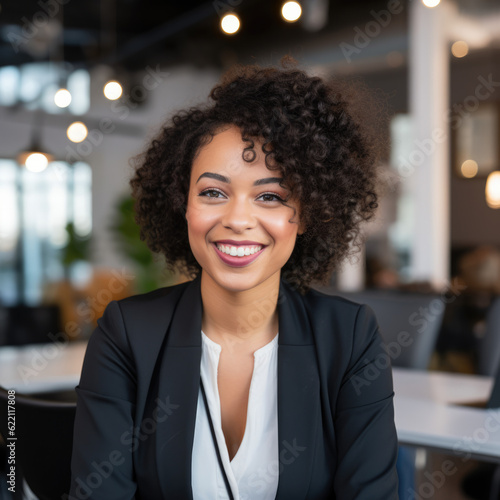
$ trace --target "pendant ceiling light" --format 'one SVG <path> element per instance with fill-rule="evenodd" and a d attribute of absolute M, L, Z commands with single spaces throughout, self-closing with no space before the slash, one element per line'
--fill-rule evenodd
<path fill-rule="evenodd" d="M 42 112 L 36 112 L 34 120 L 31 139 L 29 147 L 19 153 L 17 157 L 17 161 L 19 165 L 24 166 L 30 171 L 35 172 L 40 172 L 44 170 L 53 159 L 53 155 L 49 153 L 42 147 L 40 138 L 42 127 L 41 118 L 42 120 Z"/>

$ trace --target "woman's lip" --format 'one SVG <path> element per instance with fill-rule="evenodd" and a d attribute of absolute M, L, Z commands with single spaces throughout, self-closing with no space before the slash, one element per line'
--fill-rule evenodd
<path fill-rule="evenodd" d="M 267 247 L 264 247 L 259 251 L 251 255 L 241 257 L 231 256 L 224 253 L 220 251 L 217 247 L 215 243 L 212 244 L 217 254 L 222 261 L 227 264 L 233 267 L 242 267 L 247 265 L 254 261 L 265 249 Z"/>

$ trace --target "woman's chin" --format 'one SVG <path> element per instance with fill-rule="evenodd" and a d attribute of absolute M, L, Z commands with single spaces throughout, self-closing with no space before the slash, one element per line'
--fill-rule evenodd
<path fill-rule="evenodd" d="M 252 290 L 264 284 L 269 279 L 276 275 L 275 273 L 269 276 L 263 276 L 259 273 L 243 272 L 239 271 L 235 272 L 231 270 L 226 272 L 212 272 L 204 271 L 210 283 L 219 289 L 222 289 L 232 293 L 238 293 Z"/>

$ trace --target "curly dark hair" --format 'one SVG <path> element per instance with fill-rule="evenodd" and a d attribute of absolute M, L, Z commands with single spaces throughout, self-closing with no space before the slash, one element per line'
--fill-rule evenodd
<path fill-rule="evenodd" d="M 135 203 L 136 220 L 141 230 L 141 239 L 146 241 L 150 249 L 165 256 L 168 270 L 181 272 L 194 278 L 201 269 L 190 248 L 185 214 L 189 189 L 191 166 L 198 152 L 224 127 L 235 124 L 241 131 L 242 139 L 250 145 L 243 151 L 243 159 L 253 161 L 254 139 L 260 143 L 268 169 L 279 171 L 283 177 L 283 183 L 300 202 L 300 217 L 305 223 L 306 231 L 298 236 L 292 254 L 282 270 L 282 277 L 301 293 L 305 293 L 313 282 L 327 283 L 331 273 L 351 252 L 355 253 L 361 242 L 360 224 L 371 219 L 377 207 L 376 181 L 376 141 L 362 126 L 362 121 L 354 119 L 341 84 L 326 81 L 297 68 L 294 58 L 285 55 L 279 68 L 237 64 L 225 73 L 208 96 L 214 102 L 179 111 L 165 124 L 143 154 L 135 158 L 135 170 L 130 182 Z"/>

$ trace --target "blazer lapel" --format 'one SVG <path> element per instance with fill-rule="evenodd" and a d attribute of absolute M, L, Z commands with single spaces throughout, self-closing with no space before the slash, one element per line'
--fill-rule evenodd
<path fill-rule="evenodd" d="M 312 471 L 316 443 L 320 422 L 320 385 L 314 341 L 306 310 L 301 296 L 281 279 L 278 303 L 279 325 L 278 350 L 278 424 L 279 446 L 279 480 L 276 500 L 287 500 L 291 498 L 306 498 Z"/>
<path fill-rule="evenodd" d="M 313 337 L 302 297 L 281 279 L 278 303 L 279 326 L 278 349 L 278 397 L 279 481 L 276 500 L 287 500 L 291 498 L 306 498 L 311 475 L 320 415 L 319 380 Z M 202 301 L 199 275 L 186 288 L 174 313 L 166 340 L 165 350 L 159 371 L 158 407 L 169 407 L 168 418 L 157 424 L 156 441 L 156 466 L 164 498 L 180 498 L 192 500 L 191 475 L 191 462 L 200 378 Z"/>
<path fill-rule="evenodd" d="M 200 382 L 202 305 L 200 283 L 202 277 L 198 276 L 186 288 L 174 313 L 166 340 L 165 350 L 159 372 L 158 406 L 164 405 L 169 408 L 168 417 L 158 424 L 156 435 L 156 466 L 164 498 L 192 500 L 191 475 L 191 453 L 193 444 L 197 405 Z"/>

